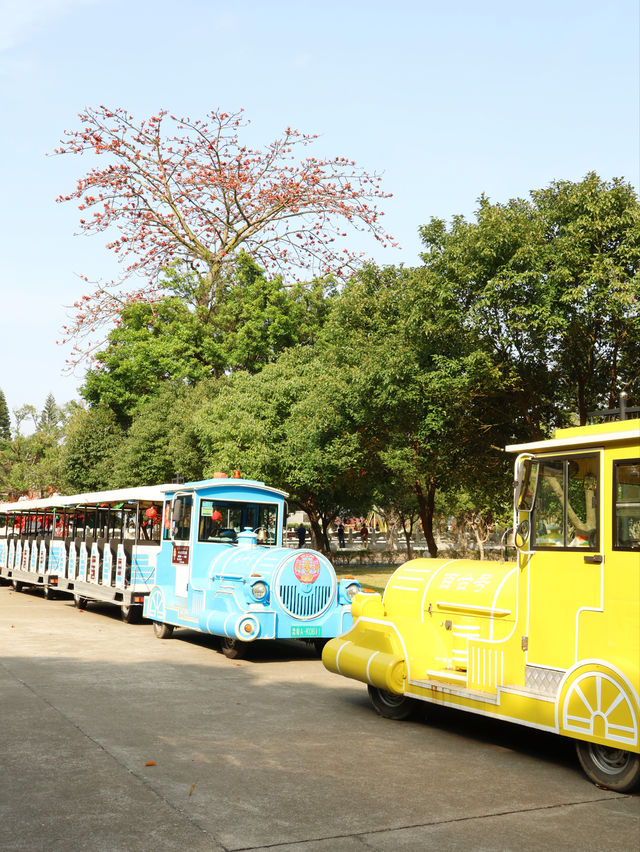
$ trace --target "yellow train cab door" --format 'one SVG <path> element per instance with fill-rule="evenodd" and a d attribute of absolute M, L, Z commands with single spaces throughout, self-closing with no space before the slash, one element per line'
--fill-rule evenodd
<path fill-rule="evenodd" d="M 574 452 L 531 460 L 531 464 L 537 465 L 535 493 L 531 520 L 529 556 L 527 634 L 523 639 L 528 665 L 557 670 L 567 670 L 577 662 L 581 613 L 602 610 L 602 591 L 603 551 L 601 526 L 602 451 L 598 450 L 580 453 Z"/>

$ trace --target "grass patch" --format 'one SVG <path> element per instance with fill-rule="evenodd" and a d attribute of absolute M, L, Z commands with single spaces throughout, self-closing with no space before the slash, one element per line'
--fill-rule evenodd
<path fill-rule="evenodd" d="M 389 578 L 397 566 L 385 566 L 376 568 L 364 567 L 360 567 L 356 565 L 351 566 L 336 566 L 335 570 L 338 580 L 348 577 L 353 577 L 360 582 L 363 588 L 368 588 L 380 593 L 383 592 Z"/>

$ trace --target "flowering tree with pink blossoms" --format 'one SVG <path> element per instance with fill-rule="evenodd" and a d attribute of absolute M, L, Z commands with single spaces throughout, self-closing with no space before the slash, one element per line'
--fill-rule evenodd
<path fill-rule="evenodd" d="M 79 180 L 73 193 L 59 196 L 58 201 L 79 201 L 81 230 L 88 233 L 108 231 L 114 236 L 106 246 L 118 255 L 125 268 L 119 280 L 96 285 L 75 304 L 77 311 L 64 336 L 74 341 L 73 364 L 92 351 L 90 335 L 116 321 L 124 306 L 132 302 L 157 300 L 163 293 L 162 273 L 169 265 L 182 268 L 191 283 L 188 300 L 203 313 L 214 312 L 239 253 L 245 252 L 270 273 L 294 276 L 346 276 L 357 263 L 359 256 L 343 246 L 349 227 L 369 234 L 386 245 L 395 244 L 383 228 L 375 201 L 386 197 L 377 174 L 369 174 L 347 158 L 320 159 L 303 154 L 317 137 L 289 128 L 260 151 L 242 144 L 238 134 L 248 124 L 242 113 L 211 112 L 205 120 L 180 119 L 163 111 L 139 123 L 125 109 L 100 108 L 90 108 L 80 115 L 81 129 L 66 131 L 56 154 L 89 154 L 106 159 L 104 168 L 93 167 Z"/>

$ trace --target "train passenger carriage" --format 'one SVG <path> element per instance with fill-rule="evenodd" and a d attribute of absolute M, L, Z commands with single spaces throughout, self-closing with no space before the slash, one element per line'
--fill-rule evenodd
<path fill-rule="evenodd" d="M 517 561 L 500 563 L 455 559 L 415 559 L 395 570 L 382 596 L 359 594 L 353 604 L 354 627 L 345 635 L 328 643 L 322 657 L 328 670 L 365 682 L 375 709 L 388 718 L 406 718 L 420 702 L 438 703 L 574 738 L 580 763 L 591 780 L 616 791 L 633 790 L 640 782 L 640 419 L 558 430 L 552 439 L 506 448 L 516 454 L 514 520 Z"/>
<path fill-rule="evenodd" d="M 24 586 L 42 588 L 46 598 L 63 591 L 72 594 L 76 604 L 83 609 L 90 600 L 111 602 L 120 606 L 124 620 L 133 621 L 141 618 L 143 598 L 149 593 L 155 576 L 155 565 L 161 542 L 161 523 L 164 494 L 161 485 L 65 496 L 56 495 L 46 499 L 22 501 L 0 505 L 0 576 L 19 590 Z"/>

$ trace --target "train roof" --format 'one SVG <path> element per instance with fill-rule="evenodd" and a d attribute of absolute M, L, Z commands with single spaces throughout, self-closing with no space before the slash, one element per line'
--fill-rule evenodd
<path fill-rule="evenodd" d="M 509 445 L 505 448 L 507 452 L 542 452 L 573 448 L 586 448 L 628 441 L 640 441 L 640 418 L 611 422 L 555 430 L 554 438 L 530 443 Z"/>
<path fill-rule="evenodd" d="M 90 492 L 73 495 L 52 495 L 46 498 L 19 501 L 8 503 L 0 503 L 0 512 L 36 510 L 41 509 L 109 503 L 162 502 L 167 492 L 177 492 L 185 490 L 201 490 L 207 488 L 220 488 L 233 486 L 257 487 L 264 491 L 288 498 L 287 492 L 265 485 L 264 482 L 244 479 L 216 477 L 211 479 L 179 484 L 174 483 L 119 489 L 97 492 Z"/>
<path fill-rule="evenodd" d="M 108 503 L 162 502 L 164 498 L 164 491 L 175 489 L 176 485 L 170 485 L 143 486 L 97 492 L 89 492 L 73 495 L 59 495 L 55 494 L 45 498 L 29 500 L 21 500 L 10 503 L 0 503 L 0 511 L 4 512 L 13 511 L 24 511 L 32 509 L 40 509 Z"/>
<path fill-rule="evenodd" d="M 175 484 L 168 486 L 161 486 L 166 491 L 176 492 L 184 490 L 200 490 L 212 488 L 220 488 L 240 486 L 251 488 L 257 488 L 263 491 L 285 497 L 289 496 L 288 492 L 267 485 L 262 481 L 231 477 L 215 477 L 210 479 L 197 481 L 187 482 L 179 485 Z"/>

